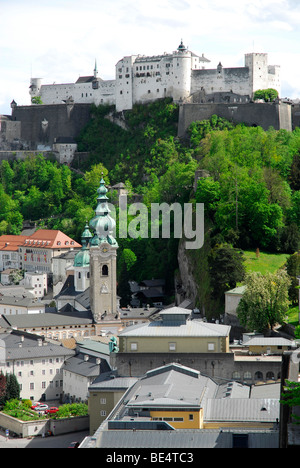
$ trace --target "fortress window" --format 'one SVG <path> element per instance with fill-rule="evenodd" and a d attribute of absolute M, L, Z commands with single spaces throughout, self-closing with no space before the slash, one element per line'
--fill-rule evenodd
<path fill-rule="evenodd" d="M 103 265 L 102 268 L 102 275 L 104 276 L 108 276 L 108 267 L 107 265 Z"/>

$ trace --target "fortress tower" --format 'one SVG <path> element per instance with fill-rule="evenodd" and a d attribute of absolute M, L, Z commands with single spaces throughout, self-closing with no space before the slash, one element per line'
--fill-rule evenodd
<path fill-rule="evenodd" d="M 185 99 L 189 97 L 191 92 L 191 84 L 192 62 L 192 53 L 184 45 L 182 41 L 173 55 L 173 99 L 176 101 L 180 101 Z"/>

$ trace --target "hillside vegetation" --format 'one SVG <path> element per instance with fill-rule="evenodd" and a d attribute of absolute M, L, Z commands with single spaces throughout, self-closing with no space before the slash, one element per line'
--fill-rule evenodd
<path fill-rule="evenodd" d="M 97 191 L 102 172 L 107 183 L 114 184 L 124 181 L 130 194 L 138 194 L 148 207 L 153 203 L 205 203 L 205 244 L 201 250 L 189 252 L 197 269 L 196 279 L 199 285 L 199 302 L 211 311 L 222 301 L 223 290 L 242 280 L 244 271 L 241 251 L 259 251 L 288 256 L 299 249 L 300 225 L 300 130 L 288 131 L 236 125 L 214 116 L 208 121 L 196 122 L 191 125 L 186 140 L 177 139 L 178 107 L 170 100 L 162 100 L 153 104 L 140 106 L 116 116 L 122 122 L 122 127 L 113 123 L 107 118 L 114 110 L 105 106 L 93 107 L 91 120 L 78 138 L 78 150 L 89 152 L 89 159 L 77 166 L 75 171 L 54 161 L 44 160 L 42 156 L 29 157 L 24 161 L 2 162 L 0 168 L 0 233 L 20 233 L 24 219 L 35 220 L 40 227 L 59 229 L 79 241 L 86 221 L 93 217 L 96 205 Z M 170 239 L 133 238 L 119 239 L 118 273 L 121 296 L 128 300 L 128 289 L 124 288 L 129 278 L 139 281 L 146 278 L 166 278 L 170 299 L 174 292 L 174 273 L 178 268 L 177 255 L 179 239 Z M 198 168 L 206 171 L 207 176 L 199 180 L 196 192 L 193 191 L 195 172 Z M 111 199 L 117 201 L 116 193 L 112 193 Z M 232 266 L 227 272 L 224 263 Z"/>

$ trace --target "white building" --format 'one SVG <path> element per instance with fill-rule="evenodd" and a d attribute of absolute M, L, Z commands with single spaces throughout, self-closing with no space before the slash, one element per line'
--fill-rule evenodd
<path fill-rule="evenodd" d="M 62 368 L 66 359 L 75 355 L 74 351 L 49 342 L 35 335 L 26 333 L 22 333 L 12 330 L 5 333 L 0 333 L 0 370 L 4 375 L 7 373 L 14 373 L 21 388 L 21 398 L 28 399 L 35 401 L 59 399 L 62 395 L 63 389 L 63 375 Z"/>
<path fill-rule="evenodd" d="M 268 55 L 264 53 L 249 53 L 245 55 L 245 67 L 229 68 L 224 68 L 220 62 L 216 69 L 205 69 L 210 62 L 204 55 L 197 55 L 186 48 L 182 42 L 175 51 L 156 56 L 133 55 L 124 57 L 117 62 L 115 70 L 115 80 L 105 80 L 99 78 L 96 64 L 93 76 L 81 77 L 74 83 L 64 84 L 43 85 L 41 78 L 31 78 L 30 92 L 31 98 L 39 96 L 44 104 L 59 104 L 64 102 L 104 104 L 115 105 L 117 113 L 130 108 L 136 103 L 147 103 L 161 98 L 170 97 L 176 102 L 180 102 L 199 92 L 208 94 L 228 92 L 252 98 L 255 91 L 259 89 L 274 88 L 280 93 L 280 67 L 276 65 L 268 65 Z"/>
<path fill-rule="evenodd" d="M 42 298 L 46 295 L 48 290 L 47 281 L 47 274 L 45 273 L 33 272 L 25 272 L 24 283 L 24 285 L 26 289 L 31 291 L 35 298 Z"/>

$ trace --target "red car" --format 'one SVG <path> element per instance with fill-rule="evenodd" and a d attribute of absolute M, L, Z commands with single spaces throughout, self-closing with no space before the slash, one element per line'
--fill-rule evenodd
<path fill-rule="evenodd" d="M 41 403 L 39 402 L 34 402 L 31 407 L 31 409 L 35 409 L 37 407 L 41 405 Z"/>
<path fill-rule="evenodd" d="M 55 407 L 51 407 L 44 412 L 47 414 L 53 414 L 59 411 L 59 408 Z"/>

